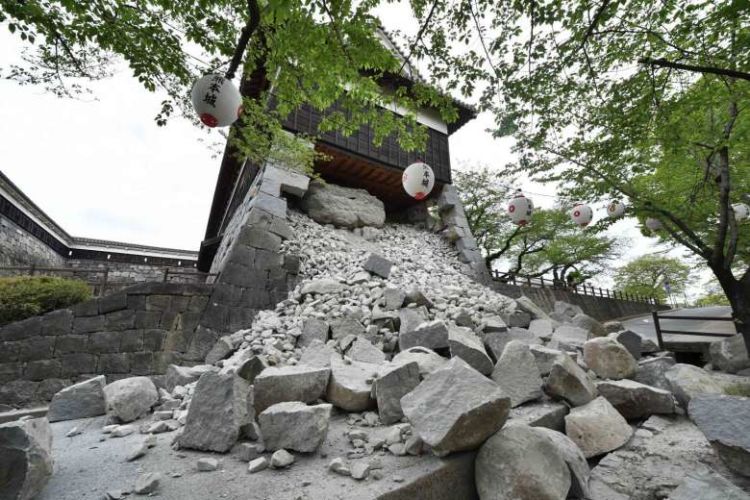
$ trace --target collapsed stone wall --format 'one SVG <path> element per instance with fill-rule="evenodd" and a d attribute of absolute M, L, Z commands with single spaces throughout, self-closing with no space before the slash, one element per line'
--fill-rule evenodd
<path fill-rule="evenodd" d="M 102 271 L 108 270 L 108 283 L 115 285 L 119 283 L 128 286 L 136 283 L 151 282 L 163 282 L 166 270 L 180 272 L 195 271 L 192 265 L 184 267 L 157 265 L 145 263 L 141 264 L 85 259 L 68 259 L 65 263 L 66 268 Z M 205 282 L 205 276 L 199 274 L 191 275 L 170 274 L 168 278 L 169 282 L 176 283 L 200 283 Z M 92 273 L 90 278 L 93 282 L 102 277 L 102 273 Z M 81 273 L 75 276 L 82 277 Z"/>
<path fill-rule="evenodd" d="M 6 217 L 0 214 L 0 255 L 0 267 L 25 267 L 31 265 L 53 267 L 62 267 L 65 263 L 65 259 L 51 248 L 35 237 L 30 234 Z"/>
<path fill-rule="evenodd" d="M 597 297 L 577 294 L 570 291 L 559 289 L 527 287 L 496 282 L 492 282 L 491 287 L 500 293 L 516 299 L 522 296 L 528 297 L 545 312 L 553 312 L 555 301 L 562 301 L 579 306 L 588 315 L 600 321 L 604 321 L 649 313 L 653 310 L 666 310 L 670 307 L 666 305 L 655 305 L 646 303 L 603 297 Z"/>
<path fill-rule="evenodd" d="M 53 394 L 65 386 L 96 374 L 105 374 L 111 380 L 134 375 L 163 374 L 169 364 L 181 363 L 204 356 L 199 343 L 194 342 L 194 332 L 209 299 L 211 286 L 203 284 L 185 284 L 151 283 L 131 287 L 122 292 L 85 302 L 68 309 L 63 309 L 4 326 L 0 330 L 0 404 L 23 405 L 33 402 L 49 400 Z"/>

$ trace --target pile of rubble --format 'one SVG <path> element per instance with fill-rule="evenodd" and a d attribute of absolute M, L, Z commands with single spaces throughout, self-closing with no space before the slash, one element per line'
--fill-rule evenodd
<path fill-rule="evenodd" d="M 411 225 L 389 224 L 379 229 L 368 227 L 348 231 L 318 224 L 301 213 L 289 212 L 295 239 L 285 242 L 287 253 L 301 256 L 299 285 L 273 310 L 261 311 L 250 328 L 219 339 L 202 366 L 171 366 L 162 378 L 133 377 L 106 384 L 101 376 L 61 390 L 50 403 L 50 422 L 107 414 L 108 424 L 101 431 L 112 439 L 138 433 L 146 436 L 125 458 L 134 461 L 151 453 L 155 434 L 170 433 L 175 449 L 227 453 L 246 463 L 251 474 L 277 474 L 312 456 L 324 462 L 320 477 L 345 477 L 355 485 L 383 481 L 389 462 L 417 456 L 436 464 L 450 464 L 453 457 L 468 457 L 470 477 L 460 477 L 464 485 L 445 497 L 427 488 L 402 498 L 562 499 L 750 498 L 741 488 L 750 486 L 750 398 L 723 395 L 728 384 L 750 386 L 746 377 L 715 374 L 694 366 L 675 363 L 673 356 L 615 322 L 601 324 L 574 305 L 558 302 L 549 315 L 524 297 L 514 301 L 474 281 L 450 244 L 440 236 Z M 50 464 L 48 455 L 26 453 L 30 467 L 7 498 L 27 498 L 23 492 L 37 488 Z M 131 491 L 147 495 L 161 487 L 159 470 L 143 473 Z M 196 463 L 197 471 L 215 471 L 222 462 L 204 455 Z M 330 456 L 326 444 L 342 441 L 345 452 Z M 0 426 L 0 457 L 4 444 L 8 426 Z M 32 439 L 37 447 L 50 450 L 44 437 Z M 400 475 L 389 471 L 392 485 L 405 482 Z M 689 447 L 674 442 L 689 434 Z"/>

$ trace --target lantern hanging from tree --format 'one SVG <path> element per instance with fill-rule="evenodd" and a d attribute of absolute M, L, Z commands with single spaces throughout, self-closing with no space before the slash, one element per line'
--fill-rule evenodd
<path fill-rule="evenodd" d="M 582 203 L 575 203 L 570 213 L 571 218 L 575 223 L 581 227 L 586 227 L 591 221 L 593 217 L 593 211 L 590 206 Z"/>
<path fill-rule="evenodd" d="M 508 208 L 508 215 L 515 224 L 523 226 L 530 222 L 534 207 L 531 199 L 524 196 L 521 190 L 517 190 L 510 202 Z"/>
<path fill-rule="evenodd" d="M 419 161 L 408 166 L 403 173 L 402 178 L 403 187 L 407 194 L 417 200 L 421 200 L 427 197 L 433 189 L 435 182 L 435 178 L 434 173 L 430 166 L 423 162 Z"/>
<path fill-rule="evenodd" d="M 240 92 L 231 80 L 219 74 L 208 74 L 199 79 L 193 87 L 191 94 L 192 104 L 202 123 L 209 127 L 226 127 L 235 122 L 241 113 L 242 98 Z"/>
<path fill-rule="evenodd" d="M 645 226 L 651 231 L 657 231 L 663 228 L 663 225 L 661 221 L 655 218 L 648 217 L 645 221 Z"/>
<path fill-rule="evenodd" d="M 616 219 L 622 217 L 624 214 L 626 209 L 626 205 L 620 201 L 614 200 L 608 204 L 607 209 L 607 216 L 612 219 Z"/>
<path fill-rule="evenodd" d="M 740 222 L 750 218 L 750 206 L 744 203 L 737 203 L 732 205 L 732 207 L 736 221 Z"/>

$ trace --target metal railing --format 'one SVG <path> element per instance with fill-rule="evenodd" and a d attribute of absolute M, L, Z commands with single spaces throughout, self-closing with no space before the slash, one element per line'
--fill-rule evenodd
<path fill-rule="evenodd" d="M 664 329 L 661 326 L 661 321 L 668 320 L 681 320 L 704 321 L 727 321 L 732 322 L 735 320 L 731 317 L 702 317 L 694 316 L 672 315 L 659 316 L 658 311 L 653 311 L 652 315 L 659 348 L 663 350 L 664 348 L 663 334 L 675 334 L 692 336 L 715 337 L 725 338 L 734 336 L 737 333 L 721 332 L 705 332 Z"/>
<path fill-rule="evenodd" d="M 644 295 L 625 293 L 621 291 L 606 289 L 585 284 L 573 285 L 570 286 L 559 280 L 550 279 L 543 276 L 535 277 L 519 274 L 493 270 L 492 275 L 493 279 L 500 282 L 513 285 L 540 288 L 547 288 L 570 291 L 575 294 L 614 299 L 626 301 L 648 303 L 648 304 L 659 305 L 658 299 Z"/>
<path fill-rule="evenodd" d="M 161 271 L 153 273 L 153 278 L 144 278 L 140 279 L 117 277 L 112 280 L 112 275 L 116 269 L 110 267 L 91 269 L 67 267 L 63 268 L 32 266 L 18 266 L 0 267 L 0 276 L 58 276 L 84 281 L 91 289 L 93 297 L 99 297 L 138 283 L 151 282 L 184 282 L 186 278 L 193 277 L 197 279 L 189 279 L 189 282 L 208 282 L 218 274 L 189 270 L 166 268 Z"/>

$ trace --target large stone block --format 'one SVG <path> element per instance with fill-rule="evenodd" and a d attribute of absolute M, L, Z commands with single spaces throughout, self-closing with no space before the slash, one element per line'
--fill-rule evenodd
<path fill-rule="evenodd" d="M 574 443 L 559 432 L 516 424 L 507 426 L 488 439 L 481 447 L 476 460 L 476 481 L 479 494 L 483 500 L 554 500 L 568 498 L 588 497 L 588 480 L 589 470 L 585 459 Z"/>
<path fill-rule="evenodd" d="M 37 496 L 44 488 L 53 472 L 52 448 L 52 433 L 49 423 L 46 418 L 18 420 L 0 425 L 0 497 L 4 500 L 30 500 Z"/>
<path fill-rule="evenodd" d="M 258 417 L 258 421 L 263 439 L 263 443 L 266 448 L 273 451 L 283 449 L 307 453 L 315 451 L 325 439 L 328 429 L 332 406 L 328 404 L 322 404 L 310 406 L 300 402 L 286 402 L 273 405 L 262 412 Z"/>
<path fill-rule="evenodd" d="M 530 351 L 529 346 L 519 341 L 511 341 L 506 346 L 494 368 L 491 377 L 511 400 L 511 406 L 515 407 L 529 401 L 542 397 L 542 380 L 534 356 Z"/>
<path fill-rule="evenodd" d="M 212 372 L 205 372 L 198 381 L 189 408 L 183 432 L 177 440 L 180 447 L 209 451 L 227 452 L 237 440 L 242 426 L 252 422 L 254 415 L 252 404 L 251 386 L 243 379 L 233 374 L 220 374 Z"/>
<path fill-rule="evenodd" d="M 21 341 L 17 341 L 18 347 L 18 360 L 23 361 L 32 361 L 36 360 L 47 359 L 51 357 L 56 338 L 57 337 L 34 337 Z"/>
<path fill-rule="evenodd" d="M 104 390 L 107 414 L 124 423 L 130 422 L 147 413 L 158 401 L 158 393 L 156 388 L 152 381 L 146 377 L 131 377 L 116 381 L 105 386 Z"/>
<path fill-rule="evenodd" d="M 428 375 L 420 385 L 401 399 L 402 410 L 412 424 L 415 432 L 430 446 L 436 455 L 441 456 L 458 451 L 475 449 L 491 435 L 501 428 L 507 417 L 511 401 L 496 384 L 472 368 L 460 358 L 454 358 L 440 368 Z"/>
<path fill-rule="evenodd" d="M 718 369 L 730 373 L 735 373 L 746 368 L 750 368 L 750 360 L 743 336 L 740 333 L 736 335 L 720 340 L 711 343 L 709 351 L 712 365 Z"/>
<path fill-rule="evenodd" d="M 449 339 L 448 328 L 444 321 L 439 320 L 420 323 L 415 329 L 404 331 L 399 334 L 399 346 L 400 350 L 405 350 L 414 347 L 420 346 L 435 350 L 449 347 Z"/>
<path fill-rule="evenodd" d="M 312 219 L 321 224 L 332 224 L 336 226 L 352 228 L 366 226 L 382 227 L 385 221 L 385 212 L 383 203 L 363 189 L 348 188 L 328 183 L 324 184 L 313 181 L 302 200 L 301 207 Z"/>
<path fill-rule="evenodd" d="M 300 401 L 306 403 L 312 403 L 325 394 L 329 381 L 330 369 L 306 366 L 301 364 L 295 366 L 269 367 L 256 376 L 254 383 L 254 399 L 256 412 L 260 413 L 270 406 L 281 402 L 294 401 Z"/>
<path fill-rule="evenodd" d="M 95 373 L 96 369 L 96 358 L 94 355 L 85 353 L 72 353 L 68 354 L 65 354 L 59 357 L 62 363 L 62 377 L 70 377 L 81 374 Z"/>
<path fill-rule="evenodd" d="M 596 397 L 597 392 L 594 384 L 585 373 L 570 356 L 564 354 L 557 359 L 553 364 L 549 375 L 544 384 L 544 391 L 551 397 L 564 400 L 572 406 L 580 406 L 586 404 Z"/>
<path fill-rule="evenodd" d="M 105 414 L 105 400 L 104 389 L 106 381 L 105 376 L 101 375 L 67 387 L 55 394 L 49 406 L 48 417 L 50 422 L 69 420 L 96 416 Z"/>
<path fill-rule="evenodd" d="M 341 409 L 352 412 L 362 411 L 374 408 L 376 402 L 371 398 L 372 382 L 377 376 L 381 365 L 351 361 L 347 363 L 334 356 L 331 360 L 331 374 L 326 393 L 326 400 Z"/>
<path fill-rule="evenodd" d="M 689 417 L 700 429 L 717 452 L 720 457 L 731 470 L 746 477 L 750 477 L 750 434 L 748 427 L 750 420 L 750 398 L 734 396 L 707 394 L 700 394 L 691 398 L 688 409 Z"/>
<path fill-rule="evenodd" d="M 111 353 L 120 351 L 120 344 L 122 336 L 122 331 L 104 331 L 102 332 L 96 332 L 91 334 L 89 340 L 88 350 L 93 353 Z"/>
<path fill-rule="evenodd" d="M 676 364 L 664 373 L 664 375 L 670 385 L 671 390 L 682 407 L 686 409 L 692 397 L 701 394 L 723 394 L 723 387 L 706 371 L 696 366 L 685 364 Z"/>
<path fill-rule="evenodd" d="M 653 414 L 674 414 L 675 408 L 674 400 L 671 392 L 652 387 L 630 380 L 621 380 L 617 381 L 603 381 L 596 384 L 599 394 L 609 401 L 626 419 L 646 418 Z"/>
<path fill-rule="evenodd" d="M 633 434 L 633 430 L 619 412 L 603 397 L 599 397 L 585 405 L 571 409 L 570 413 L 565 417 L 567 436 L 579 446 L 587 459 L 616 449 L 625 444 Z"/>
<path fill-rule="evenodd" d="M 40 317 L 33 317 L 24 320 L 11 323 L 0 328 L 0 340 L 5 341 L 13 341 L 26 339 L 41 335 L 42 327 L 42 321 Z"/>
<path fill-rule="evenodd" d="M 377 403 L 378 411 L 382 425 L 389 425 L 400 421 L 404 416 L 401 404 L 401 398 L 419 385 L 420 381 L 419 365 L 414 361 L 402 364 L 389 364 L 380 370 L 373 384 L 373 393 Z"/>
<path fill-rule="evenodd" d="M 73 315 L 71 309 L 63 309 L 61 310 L 53 311 L 43 316 L 42 323 L 41 334 L 45 336 L 54 336 L 70 334 L 72 329 Z"/>
<path fill-rule="evenodd" d="M 485 375 L 492 373 L 493 368 L 493 364 L 485 349 L 484 345 L 481 339 L 469 328 L 449 326 L 449 344 L 452 357 L 460 357 L 476 370 Z"/>
<path fill-rule="evenodd" d="M 50 359 L 48 360 L 43 360 L 31 361 L 27 363 L 24 373 L 25 378 L 36 381 L 40 381 L 49 378 L 56 378 L 60 377 L 62 370 L 62 366 L 60 361 L 55 359 Z"/>
<path fill-rule="evenodd" d="M 635 375 L 637 368 L 637 363 L 635 359 L 625 347 L 612 338 L 606 337 L 596 337 L 584 343 L 584 358 L 586 365 L 600 377 L 606 379 L 613 379 L 617 380 L 625 378 L 630 378 Z"/>

